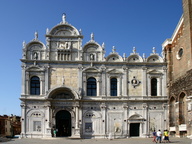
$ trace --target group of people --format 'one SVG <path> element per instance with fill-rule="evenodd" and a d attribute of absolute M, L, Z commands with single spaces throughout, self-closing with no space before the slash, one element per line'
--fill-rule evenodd
<path fill-rule="evenodd" d="M 168 130 L 164 130 L 163 135 L 162 134 L 161 130 L 157 131 L 157 133 L 154 129 L 153 134 L 153 142 L 154 142 L 158 143 L 157 142 L 161 143 L 166 142 L 170 143 L 169 138 L 169 134 Z"/>

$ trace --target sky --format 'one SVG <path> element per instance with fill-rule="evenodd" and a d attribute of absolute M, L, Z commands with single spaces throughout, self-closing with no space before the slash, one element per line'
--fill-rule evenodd
<path fill-rule="evenodd" d="M 142 56 L 144 52 L 148 57 L 152 51 L 152 47 L 156 48 L 157 53 L 161 54 L 162 50 L 162 44 L 166 39 L 171 37 L 182 14 L 182 0 L 0 0 L 0 46 L 1 54 L 0 61 L 1 69 L 0 73 L 1 77 L 0 104 L 0 115 L 21 115 L 20 105 L 21 83 L 21 69 L 22 43 L 24 40 L 27 44 L 33 39 L 35 31 L 37 31 L 39 36 L 39 40 L 45 43 L 45 36 L 47 27 L 50 29 L 62 21 L 62 13 L 66 13 L 66 21 L 78 29 L 81 29 L 84 36 L 83 45 L 90 40 L 90 34 L 94 32 L 94 40 L 100 44 L 105 43 L 106 57 L 112 51 L 112 47 L 115 46 L 116 50 L 122 57 L 125 52 L 127 57 L 132 53 L 133 47 L 136 47 L 136 52 Z"/>

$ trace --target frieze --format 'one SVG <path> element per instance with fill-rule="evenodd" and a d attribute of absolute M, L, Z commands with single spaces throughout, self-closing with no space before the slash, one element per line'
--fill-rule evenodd
<path fill-rule="evenodd" d="M 76 103 L 74 102 L 52 102 L 52 105 L 59 105 L 60 106 L 61 105 L 62 106 L 64 105 L 67 106 L 65 105 L 70 106 L 74 105 L 75 107 Z"/>
<path fill-rule="evenodd" d="M 34 101 L 27 101 L 26 104 L 29 105 L 46 105 L 46 102 Z"/>

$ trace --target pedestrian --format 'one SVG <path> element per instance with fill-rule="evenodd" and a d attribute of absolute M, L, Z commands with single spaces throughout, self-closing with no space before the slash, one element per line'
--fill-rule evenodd
<path fill-rule="evenodd" d="M 169 142 L 170 144 L 169 138 L 169 134 L 168 130 L 165 130 L 164 134 L 165 138 L 164 137 L 164 142 Z"/>
<path fill-rule="evenodd" d="M 162 135 L 160 128 L 159 131 L 156 133 L 157 137 L 157 142 L 161 143 L 161 139 Z"/>
<path fill-rule="evenodd" d="M 156 131 L 154 130 L 152 134 L 153 136 L 153 141 L 151 142 L 156 142 L 157 143 L 156 139 L 157 135 L 156 136 Z"/>
<path fill-rule="evenodd" d="M 54 137 L 56 137 L 56 129 L 54 129 L 53 134 L 54 132 Z"/>

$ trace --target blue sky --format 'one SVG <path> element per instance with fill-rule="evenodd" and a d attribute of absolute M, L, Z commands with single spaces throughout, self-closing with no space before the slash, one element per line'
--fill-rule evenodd
<path fill-rule="evenodd" d="M 156 47 L 157 52 L 161 54 L 161 45 L 165 39 L 170 38 L 182 14 L 182 0 L 53 0 L 0 0 L 0 38 L 1 46 L 0 44 L 1 55 L 0 59 L 1 69 L 0 73 L 1 77 L 0 106 L 0 115 L 6 114 L 20 115 L 20 101 L 19 99 L 21 91 L 21 64 L 20 59 L 22 55 L 22 41 L 30 42 L 34 37 L 34 32 L 38 30 L 39 38 L 45 44 L 45 36 L 46 28 L 50 29 L 57 24 L 61 22 L 62 13 L 66 13 L 67 17 L 67 21 L 78 29 L 82 29 L 82 34 L 84 35 L 83 44 L 84 44 L 90 40 L 90 34 L 94 32 L 95 41 L 101 44 L 105 41 L 106 53 L 106 57 L 111 52 L 112 46 L 116 46 L 116 51 L 122 56 L 125 52 L 127 57 L 132 51 L 133 47 L 136 47 L 137 52 L 142 56 L 144 52 L 148 57 L 152 51 L 152 47 Z"/>

